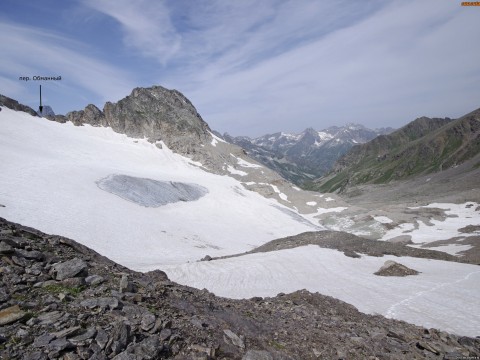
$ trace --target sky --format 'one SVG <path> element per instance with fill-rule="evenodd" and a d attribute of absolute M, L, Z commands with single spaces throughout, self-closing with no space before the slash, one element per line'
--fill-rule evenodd
<path fill-rule="evenodd" d="M 178 90 L 188 97 L 212 129 L 234 135 L 258 136 L 279 131 L 298 133 L 309 127 L 320 130 L 329 126 L 359 123 L 371 128 L 400 127 L 420 116 L 456 118 L 480 107 L 480 7 L 464 6 L 457 0 L 241 0 L 70 0 L 3 0 L 0 15 L 0 93 L 35 108 L 39 106 L 39 85 L 42 85 L 43 105 L 50 105 L 57 114 L 80 109 L 91 103 L 102 109 L 106 101 L 115 102 L 130 94 L 134 88 L 158 85 Z M 62 81 L 34 81 L 32 76 L 61 76 Z M 18 80 L 27 75 L 31 81 Z"/>

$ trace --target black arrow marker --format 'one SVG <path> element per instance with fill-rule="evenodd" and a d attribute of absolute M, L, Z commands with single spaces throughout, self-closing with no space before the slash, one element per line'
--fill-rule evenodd
<path fill-rule="evenodd" d="M 42 101 L 42 88 L 40 84 L 40 101 L 39 110 L 41 114 L 43 110 Z"/>

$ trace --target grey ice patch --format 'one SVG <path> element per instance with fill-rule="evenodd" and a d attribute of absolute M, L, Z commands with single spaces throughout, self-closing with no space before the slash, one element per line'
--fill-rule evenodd
<path fill-rule="evenodd" d="M 311 222 L 292 210 L 273 204 L 271 206 L 290 216 L 290 217 L 296 221 L 313 227 L 317 230 L 325 230 L 325 227 L 318 225 L 315 224 Z"/>
<path fill-rule="evenodd" d="M 192 201 L 197 200 L 208 193 L 208 189 L 200 185 L 177 182 L 152 180 L 152 179 L 132 177 L 132 176 L 112 174 L 96 182 L 97 186 L 101 189 L 116 195 L 124 199 L 146 207 L 157 207 L 171 203 L 182 201 Z"/>

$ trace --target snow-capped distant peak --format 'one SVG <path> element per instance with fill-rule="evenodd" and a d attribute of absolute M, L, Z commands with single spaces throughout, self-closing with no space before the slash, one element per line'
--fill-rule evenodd
<path fill-rule="evenodd" d="M 281 132 L 281 137 L 291 140 L 297 140 L 299 139 L 301 135 L 300 134 L 296 134 L 286 133 Z"/>
<path fill-rule="evenodd" d="M 320 139 L 323 140 L 328 140 L 333 138 L 333 135 L 327 132 L 323 131 L 318 131 L 317 133 Z"/>

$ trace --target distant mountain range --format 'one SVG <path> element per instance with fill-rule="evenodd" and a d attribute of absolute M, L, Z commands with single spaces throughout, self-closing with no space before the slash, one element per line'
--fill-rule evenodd
<path fill-rule="evenodd" d="M 286 179 L 298 185 L 303 184 L 321 176 L 330 171 L 335 161 L 349 150 L 352 146 L 370 141 L 380 135 L 390 133 L 395 129 L 389 128 L 384 128 L 372 130 L 358 124 L 348 124 L 341 127 L 333 126 L 320 131 L 309 128 L 299 134 L 290 134 L 281 132 L 262 136 L 257 138 L 242 136 L 233 137 L 226 133 L 222 136 L 225 140 L 243 148 L 249 156 L 280 174 Z"/>
<path fill-rule="evenodd" d="M 388 135 L 382 135 L 365 144 L 355 146 L 338 160 L 330 173 L 311 184 L 310 189 L 325 192 L 340 192 L 352 185 L 372 183 L 385 183 L 395 180 L 410 178 L 415 176 L 444 170 L 458 165 L 480 153 L 480 108 L 456 120 L 448 119 L 420 117 L 398 130 Z M 474 166 L 480 167 L 480 163 Z"/>

